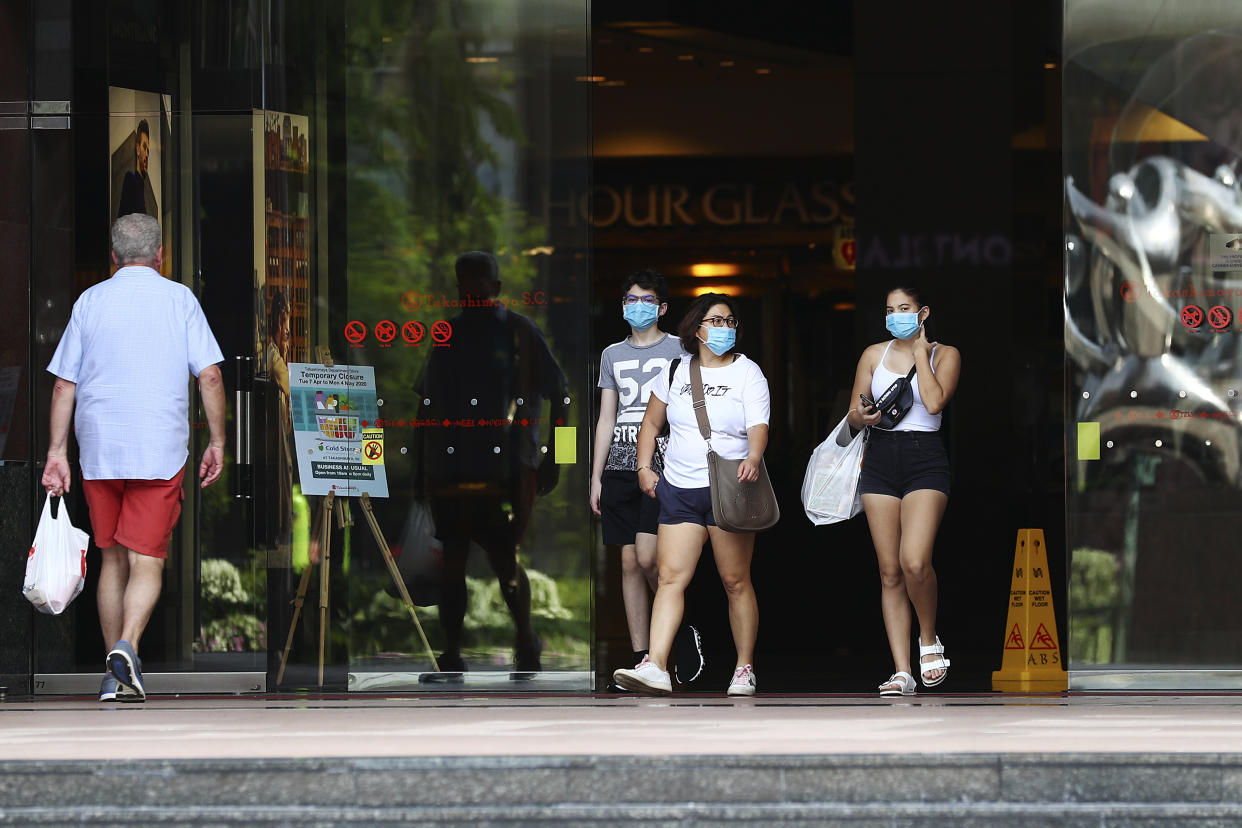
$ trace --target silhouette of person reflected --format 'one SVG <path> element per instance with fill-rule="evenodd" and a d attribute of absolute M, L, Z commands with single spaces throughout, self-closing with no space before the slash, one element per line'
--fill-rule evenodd
<path fill-rule="evenodd" d="M 446 650 L 438 659 L 442 673 L 465 671 L 461 650 L 467 597 L 465 573 L 470 542 L 484 548 L 515 626 L 515 665 L 520 677 L 540 670 L 541 643 L 531 627 L 531 596 L 528 578 L 516 555 L 537 495 L 553 490 L 560 474 L 550 447 L 544 442 L 567 413 L 566 379 L 535 322 L 498 301 L 501 285 L 496 258 L 488 252 L 464 252 L 454 263 L 461 311 L 451 319 L 451 340 L 432 350 L 417 388 L 421 401 L 420 419 L 438 423 L 419 428 L 422 440 L 415 487 L 427 496 L 444 556 L 440 588 L 440 620 L 446 640 Z M 551 403 L 547 420 L 542 417 L 544 399 Z"/>

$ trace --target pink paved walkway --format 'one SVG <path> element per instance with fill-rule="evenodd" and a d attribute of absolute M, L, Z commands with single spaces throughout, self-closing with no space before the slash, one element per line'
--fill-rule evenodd
<path fill-rule="evenodd" d="M 117 743 L 128 743 L 130 758 L 232 758 L 289 757 L 703 754 L 727 755 L 739 751 L 767 754 L 1139 752 L 1242 752 L 1242 696 L 1081 696 L 1069 697 L 923 696 L 895 701 L 853 697 L 763 697 L 739 701 L 704 695 L 657 699 L 575 696 L 457 698 L 438 695 L 432 697 L 274 698 L 208 697 L 155 699 L 143 705 L 102 705 L 86 700 L 11 700 L 0 703 L 0 753 L 14 759 L 102 759 L 117 756 Z"/>

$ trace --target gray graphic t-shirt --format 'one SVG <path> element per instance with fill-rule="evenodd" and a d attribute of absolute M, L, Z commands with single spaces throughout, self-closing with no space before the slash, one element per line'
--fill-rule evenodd
<path fill-rule="evenodd" d="M 635 346 L 627 339 L 607 347 L 602 354 L 598 387 L 618 391 L 618 410 L 611 443 L 604 470 L 632 471 L 636 469 L 636 448 L 637 436 L 651 392 L 651 386 L 668 367 L 671 362 L 684 354 L 678 337 L 667 334 L 655 343 L 644 347 Z"/>

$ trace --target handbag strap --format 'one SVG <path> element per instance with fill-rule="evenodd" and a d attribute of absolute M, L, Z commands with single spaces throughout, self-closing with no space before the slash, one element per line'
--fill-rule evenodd
<path fill-rule="evenodd" d="M 701 435 L 707 444 L 709 451 L 713 451 L 710 442 L 711 427 L 707 416 L 704 391 L 702 383 L 701 368 L 697 356 L 692 355 L 689 362 L 689 371 L 691 383 L 693 406 Z"/>
<path fill-rule="evenodd" d="M 906 376 L 906 380 L 911 383 L 915 377 L 917 373 L 917 361 L 912 367 Z"/>

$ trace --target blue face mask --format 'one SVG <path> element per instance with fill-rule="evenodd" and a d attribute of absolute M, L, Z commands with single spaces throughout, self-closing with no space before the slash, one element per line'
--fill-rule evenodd
<path fill-rule="evenodd" d="M 721 356 L 734 347 L 736 340 L 736 330 L 728 327 L 707 327 L 706 345 L 715 355 Z"/>
<path fill-rule="evenodd" d="M 891 313 L 886 318 L 886 327 L 893 336 L 902 340 L 909 340 L 917 334 L 920 327 L 918 319 L 918 313 Z"/>
<path fill-rule="evenodd" d="M 626 322 L 638 330 L 645 330 L 655 323 L 659 315 L 659 306 L 638 302 L 631 305 L 624 305 L 623 316 Z"/>

